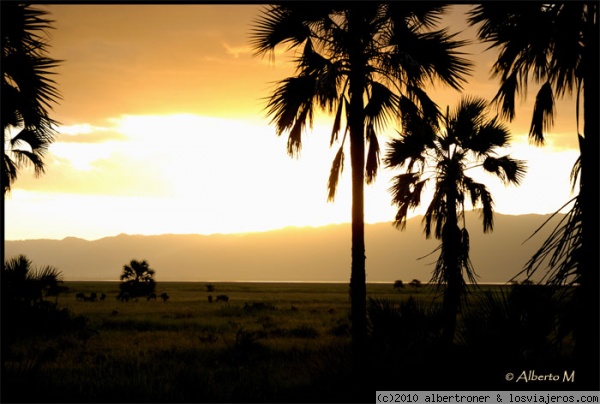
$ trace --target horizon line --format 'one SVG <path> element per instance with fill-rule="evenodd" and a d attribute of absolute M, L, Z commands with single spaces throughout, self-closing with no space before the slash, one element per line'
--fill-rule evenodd
<path fill-rule="evenodd" d="M 287 225 L 270 229 L 250 231 L 228 232 L 198 233 L 158 233 L 154 234 L 126 233 L 121 232 L 115 235 L 108 235 L 95 238 L 87 238 L 79 236 L 67 236 L 60 238 L 41 237 L 37 238 L 3 239 L 6 242 L 33 241 L 63 241 L 67 239 L 74 239 L 91 242 L 101 240 L 107 238 L 114 238 L 122 236 L 137 237 L 177 236 L 228 236 L 260 234 L 289 229 L 315 229 L 332 226 L 350 225 L 351 221 L 342 222 L 319 225 Z M 510 213 L 494 212 L 495 215 L 510 216 L 526 216 L 530 215 L 539 216 L 551 216 L 557 214 L 565 214 L 560 212 L 546 213 L 526 213 L 514 214 Z M 393 226 L 393 220 L 387 221 L 379 221 L 373 222 L 365 221 L 365 225 L 389 224 Z M 410 217 L 409 220 L 425 216 L 421 214 Z M 467 214 L 481 209 L 474 209 L 466 211 Z"/>

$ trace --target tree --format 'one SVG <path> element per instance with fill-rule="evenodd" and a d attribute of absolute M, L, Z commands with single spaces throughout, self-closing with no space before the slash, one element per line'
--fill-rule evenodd
<path fill-rule="evenodd" d="M 22 338 L 35 335 L 45 335 L 59 333 L 75 325 L 70 313 L 67 309 L 59 309 L 56 300 L 52 302 L 44 298 L 52 296 L 56 297 L 67 288 L 61 285 L 62 281 L 60 271 L 50 265 L 40 268 L 34 268 L 32 261 L 24 255 L 19 255 L 4 262 L 1 273 L 0 290 L 2 327 L 2 354 L 3 358 L 9 357 L 12 344 Z"/>
<path fill-rule="evenodd" d="M 54 296 L 62 291 L 60 284 L 62 281 L 60 272 L 56 268 L 49 266 L 44 267 L 40 269 L 34 269 L 31 261 L 24 255 L 20 255 L 5 262 L 2 272 L 2 300 L 3 304 L 11 305 L 15 304 L 30 307 L 37 306 L 44 300 L 44 296 Z"/>
<path fill-rule="evenodd" d="M 472 97 L 463 97 L 454 112 L 447 111 L 442 127 L 437 120 L 432 120 L 413 111 L 405 110 L 400 138 L 391 140 L 385 160 L 387 166 L 393 168 L 406 168 L 406 172 L 394 177 L 391 190 L 393 204 L 398 207 L 394 224 L 403 231 L 405 227 L 409 209 L 414 209 L 422 203 L 422 193 L 430 181 L 434 183 L 433 195 L 423 219 L 425 234 L 428 239 L 432 234 L 442 243 L 436 250 L 440 252 L 432 278 L 433 283 L 443 287 L 444 341 L 453 342 L 456 326 L 456 320 L 461 298 L 466 289 L 465 275 L 472 283 L 476 283 L 475 272 L 469 257 L 469 236 L 465 221 L 465 204 L 468 199 L 474 208 L 480 205 L 484 232 L 493 231 L 493 199 L 485 185 L 466 175 L 467 170 L 478 168 L 495 175 L 507 184 L 518 184 L 525 172 L 524 162 L 506 156 L 496 157 L 496 149 L 507 146 L 510 136 L 507 128 L 499 122 L 497 118 L 486 119 L 486 103 L 483 99 Z"/>
<path fill-rule="evenodd" d="M 403 288 L 404 288 L 404 284 L 402 280 L 396 280 L 393 285 L 394 289 L 399 290 Z"/>
<path fill-rule="evenodd" d="M 146 260 L 138 261 L 132 259 L 130 263 L 123 266 L 123 272 L 120 278 L 121 282 L 120 287 L 121 294 L 127 293 L 129 297 L 147 296 L 150 294 L 155 292 L 154 270 L 150 268 L 148 263 Z"/>
<path fill-rule="evenodd" d="M 48 50 L 47 30 L 52 28 L 52 21 L 46 18 L 47 12 L 16 2 L 3 2 L 1 8 L 2 44 L 3 51 L 1 56 L 2 76 L 2 97 L 1 116 L 4 135 L 4 156 L 2 170 L 2 181 L 5 195 L 10 192 L 12 183 L 17 179 L 19 168 L 32 164 L 36 176 L 43 174 L 45 170 L 43 158 L 50 144 L 54 141 L 56 121 L 50 118 L 48 110 L 60 97 L 53 81 L 50 77 L 60 61 L 50 58 L 46 55 Z"/>
<path fill-rule="evenodd" d="M 535 144 L 542 145 L 547 131 L 552 125 L 555 112 L 554 101 L 568 94 L 576 94 L 577 133 L 580 149 L 580 156 L 571 174 L 574 190 L 578 179 L 579 190 L 566 221 L 560 223 L 525 268 L 530 275 L 540 268 L 549 268 L 549 283 L 578 285 L 574 298 L 576 354 L 583 369 L 595 370 L 582 372 L 582 377 L 588 377 L 595 389 L 598 385 L 599 333 L 600 304 L 598 294 L 600 260 L 597 248 L 599 215 L 598 208 L 600 202 L 597 176 L 600 169 L 599 148 L 600 128 L 598 119 L 600 86 L 599 81 L 599 51 L 598 2 L 568 2 L 550 3 L 526 2 L 507 6 L 490 3 L 479 4 L 471 11 L 469 21 L 470 25 L 479 25 L 478 37 L 500 51 L 498 58 L 492 68 L 492 75 L 500 78 L 500 88 L 495 98 L 503 114 L 511 120 L 515 115 L 515 95 L 520 94 L 523 98 L 527 93 L 527 86 L 533 84 L 538 87 L 529 135 Z M 583 115 L 583 133 L 580 132 L 580 119 Z M 546 258 L 550 258 L 549 265 L 540 265 Z M 579 113 L 581 100 L 583 105 L 583 114 Z"/>
<path fill-rule="evenodd" d="M 470 68 L 470 63 L 455 50 L 465 43 L 456 40 L 445 30 L 432 30 L 446 9 L 442 4 L 406 2 L 381 3 L 377 2 L 346 3 L 320 2 L 308 6 L 298 3 L 285 3 L 266 7 L 253 28 L 252 43 L 257 55 L 273 54 L 276 47 L 285 44 L 298 52 L 295 61 L 298 69 L 296 74 L 279 82 L 267 105 L 268 114 L 276 126 L 277 135 L 288 133 L 287 153 L 294 158 L 299 155 L 302 143 L 302 134 L 308 125 L 312 125 L 314 114 L 321 111 L 334 115 L 330 146 L 340 139 L 341 128 L 345 126 L 339 150 L 334 159 L 328 180 L 328 200 L 333 201 L 345 158 L 344 147 L 349 136 L 352 179 L 352 256 L 350 286 L 352 338 L 355 353 L 360 356 L 366 344 L 366 288 L 364 222 L 364 184 L 375 180 L 379 163 L 379 146 L 377 135 L 407 105 L 423 110 L 428 115 L 438 115 L 438 108 L 422 88 L 436 79 L 458 90 Z"/>

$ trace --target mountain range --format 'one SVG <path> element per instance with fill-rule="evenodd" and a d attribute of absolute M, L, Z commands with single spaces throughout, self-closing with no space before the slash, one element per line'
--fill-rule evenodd
<path fill-rule="evenodd" d="M 59 269 L 65 281 L 118 281 L 124 265 L 133 260 L 147 260 L 151 268 L 156 270 L 156 281 L 196 281 L 217 282 L 224 281 L 349 282 L 351 255 L 351 232 L 350 223 L 318 227 L 292 227 L 257 233 L 200 235 L 189 234 L 185 235 L 168 234 L 148 236 L 123 234 L 91 241 L 73 237 L 57 240 L 45 239 L 5 241 L 5 260 L 22 253 L 37 267 L 49 265 Z M 467 212 L 466 221 L 470 236 L 470 256 L 480 283 L 505 283 L 519 272 L 545 239 L 560 218 L 555 218 L 531 239 L 525 242 L 550 215 L 494 215 L 494 231 L 484 235 L 478 213 Z M 419 216 L 408 220 L 406 230 L 400 231 L 390 223 L 365 224 L 367 282 L 386 282 L 420 280 L 424 282 L 429 280 L 439 252 L 433 252 L 439 245 L 439 240 L 425 238 L 421 221 L 423 217 Z"/>

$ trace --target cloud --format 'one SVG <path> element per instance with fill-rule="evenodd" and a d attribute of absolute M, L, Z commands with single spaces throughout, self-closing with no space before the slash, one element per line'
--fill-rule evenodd
<path fill-rule="evenodd" d="M 231 55 L 232 56 L 236 59 L 237 59 L 242 55 L 252 55 L 254 51 L 253 52 L 252 48 L 248 45 L 233 46 L 226 43 L 223 43 L 223 47 L 225 48 L 227 54 Z"/>
<path fill-rule="evenodd" d="M 94 144 L 103 143 L 109 141 L 124 141 L 128 138 L 112 128 L 94 126 L 85 122 L 84 124 L 78 124 L 61 126 L 57 129 L 58 135 L 55 142 L 70 143 L 87 143 Z"/>

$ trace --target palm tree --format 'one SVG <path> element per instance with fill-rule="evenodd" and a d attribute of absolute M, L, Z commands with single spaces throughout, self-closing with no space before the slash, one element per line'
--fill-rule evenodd
<path fill-rule="evenodd" d="M 469 258 L 469 237 L 465 221 L 465 202 L 468 197 L 474 208 L 480 205 L 484 232 L 493 231 L 493 199 L 485 185 L 466 175 L 467 170 L 480 168 L 499 177 L 506 184 L 518 184 L 525 173 L 525 164 L 508 156 L 497 157 L 497 149 L 507 145 L 510 137 L 508 129 L 495 118 L 486 119 L 486 103 L 483 99 L 472 97 L 463 97 L 451 115 L 447 110 L 443 131 L 437 122 L 415 111 L 404 110 L 401 138 L 391 140 L 385 160 L 387 166 L 393 168 L 406 168 L 406 172 L 395 177 L 391 189 L 393 204 L 399 207 L 395 219 L 395 225 L 401 229 L 405 228 L 409 209 L 414 209 L 420 205 L 423 192 L 429 182 L 434 182 L 434 193 L 423 219 L 425 234 L 428 239 L 432 235 L 441 240 L 440 253 L 431 281 L 444 288 L 443 306 L 444 310 L 444 341 L 453 342 L 456 326 L 456 320 L 461 298 L 466 288 L 465 275 L 471 282 L 476 283 L 475 272 Z"/>
<path fill-rule="evenodd" d="M 17 179 L 19 168 L 32 164 L 36 176 L 43 174 L 45 170 L 43 158 L 49 146 L 54 141 L 56 121 L 49 117 L 48 109 L 60 98 L 55 86 L 55 82 L 49 77 L 59 62 L 46 56 L 48 45 L 47 39 L 44 35 L 51 26 L 52 21 L 46 18 L 47 12 L 15 2 L 3 2 L 1 7 L 2 44 L 3 50 L 1 58 L 2 78 L 2 97 L 1 116 L 5 142 L 2 172 L 2 181 L 5 195 L 10 192 L 12 183 Z"/>
<path fill-rule="evenodd" d="M 600 167 L 598 155 L 600 126 L 598 119 L 600 86 L 598 77 L 599 65 L 599 51 L 598 2 L 569 2 L 549 3 L 527 2 L 503 5 L 484 3 L 472 9 L 469 21 L 471 25 L 479 24 L 478 33 L 479 38 L 490 43 L 490 48 L 497 48 L 500 52 L 492 70 L 493 75 L 500 78 L 500 88 L 495 98 L 505 116 L 511 119 L 515 116 L 515 94 L 525 96 L 528 83 L 539 86 L 531 124 L 530 137 L 536 144 L 543 145 L 544 133 L 552 126 L 554 113 L 554 100 L 568 94 L 576 93 L 577 132 L 580 148 L 580 156 L 571 174 L 573 187 L 579 179 L 579 193 L 575 198 L 566 222 L 559 224 L 548 240 L 526 266 L 525 271 L 531 274 L 541 267 L 539 263 L 550 256 L 549 270 L 551 283 L 576 285 L 574 312 L 575 318 L 576 355 L 583 361 L 582 367 L 596 372 L 585 372 L 597 389 L 599 377 L 597 364 L 600 356 L 598 344 L 599 335 L 598 322 L 600 315 L 598 293 L 600 261 L 597 249 L 599 192 L 597 177 Z M 583 133 L 580 132 L 580 103 L 583 99 Z"/>
<path fill-rule="evenodd" d="M 70 314 L 66 311 L 59 308 L 56 301 L 51 302 L 44 299 L 48 296 L 56 296 L 66 288 L 59 285 L 62 281 L 60 272 L 56 268 L 49 266 L 34 268 L 32 262 L 25 255 L 20 255 L 5 261 L 1 271 L 0 294 L 1 303 L 2 335 L 1 348 L 3 357 L 10 357 L 10 351 L 13 344 L 24 336 L 55 332 L 60 332 L 68 327 L 70 323 Z"/>
<path fill-rule="evenodd" d="M 3 306 L 8 306 L 15 310 L 12 306 L 17 305 L 25 307 L 33 307 L 39 305 L 43 300 L 44 296 L 54 295 L 62 289 L 58 286 L 62 281 L 60 272 L 55 268 L 51 266 L 47 266 L 40 269 L 34 269 L 32 263 L 25 255 L 20 255 L 6 261 L 2 270 L 2 300 Z"/>
<path fill-rule="evenodd" d="M 148 262 L 145 260 L 139 261 L 135 260 L 131 260 L 130 263 L 123 266 L 123 272 L 119 279 L 123 282 L 120 285 L 121 293 L 128 293 L 130 297 L 146 296 L 155 291 L 154 270 L 150 268 Z"/>
<path fill-rule="evenodd" d="M 465 42 L 455 40 L 446 30 L 432 30 L 446 9 L 441 4 L 393 2 L 389 3 L 369 2 L 353 3 L 319 2 L 310 4 L 284 3 L 265 8 L 253 29 L 252 42 L 257 55 L 273 54 L 276 47 L 286 44 L 297 52 L 297 75 L 281 80 L 267 103 L 268 114 L 276 126 L 277 135 L 288 132 L 287 153 L 293 157 L 298 156 L 302 143 L 302 133 L 313 121 L 314 114 L 320 110 L 334 115 L 330 146 L 339 139 L 341 128 L 345 125 L 340 147 L 334 159 L 328 180 L 328 200 L 333 201 L 345 158 L 344 147 L 349 134 L 352 186 L 352 257 L 350 287 L 353 350 L 360 356 L 366 341 L 366 288 L 364 222 L 364 184 L 375 180 L 379 163 L 379 146 L 377 135 L 407 105 L 411 105 L 429 115 L 438 115 L 438 108 L 423 90 L 426 84 L 436 79 L 458 90 L 470 68 L 470 63 L 455 50 Z"/>

